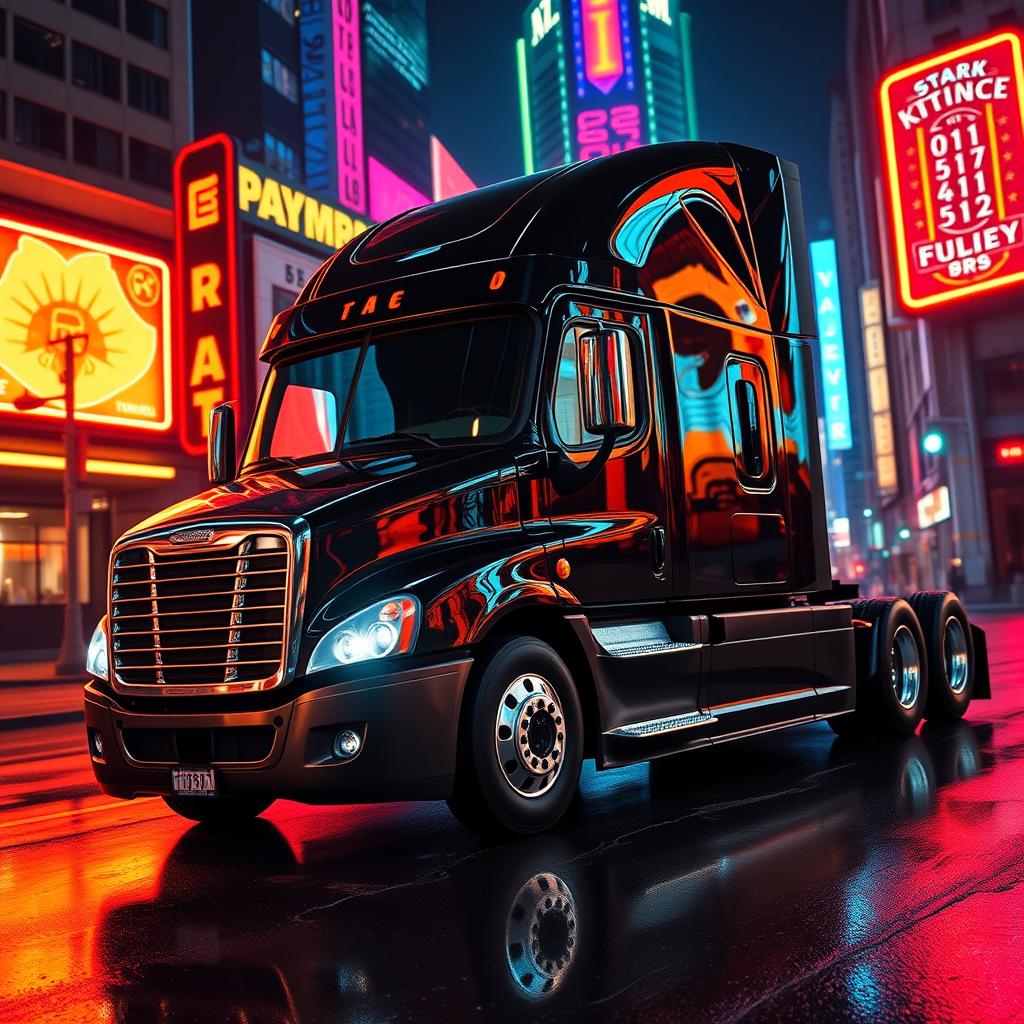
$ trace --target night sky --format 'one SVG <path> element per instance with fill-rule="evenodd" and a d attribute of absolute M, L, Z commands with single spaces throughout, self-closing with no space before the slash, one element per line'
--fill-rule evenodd
<path fill-rule="evenodd" d="M 702 139 L 738 142 L 780 153 L 800 165 L 809 236 L 827 235 L 832 214 L 828 182 L 828 83 L 843 72 L 846 0 L 810 4 L 802 0 L 685 0 L 682 6 L 691 13 L 699 131 Z M 527 0 L 428 0 L 433 113 L 433 130 L 479 185 L 523 174 L 514 50 Z"/>

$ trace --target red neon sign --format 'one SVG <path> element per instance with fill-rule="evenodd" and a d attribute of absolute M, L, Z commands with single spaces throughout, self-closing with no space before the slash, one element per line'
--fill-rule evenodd
<path fill-rule="evenodd" d="M 1014 440 L 1004 441 L 997 443 L 995 451 L 996 457 L 996 461 L 1002 464 L 1024 464 L 1024 439 L 1016 439 Z"/>
<path fill-rule="evenodd" d="M 201 454 L 206 448 L 210 409 L 222 402 L 236 402 L 240 399 L 235 161 L 234 145 L 229 137 L 221 134 L 197 141 L 181 150 L 174 166 L 177 326 L 179 337 L 179 425 L 183 448 L 191 454 Z"/>
<path fill-rule="evenodd" d="M 1004 31 L 914 63 L 889 74 L 880 85 L 880 104 L 899 297 L 906 309 L 915 311 L 1024 280 L 1024 71 L 1020 35 Z"/>

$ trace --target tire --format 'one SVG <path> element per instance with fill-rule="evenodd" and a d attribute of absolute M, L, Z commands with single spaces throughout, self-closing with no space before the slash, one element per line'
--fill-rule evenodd
<path fill-rule="evenodd" d="M 499 640 L 483 658 L 463 708 L 454 789 L 447 806 L 466 828 L 484 835 L 535 834 L 553 827 L 563 816 L 577 789 L 583 754 L 583 718 L 577 691 L 566 665 L 550 646 L 535 638 L 517 637 Z"/>
<path fill-rule="evenodd" d="M 273 798 L 263 797 L 221 797 L 209 798 L 166 795 L 162 797 L 167 806 L 178 815 L 213 828 L 235 826 L 251 820 L 264 812 L 274 802 Z"/>
<path fill-rule="evenodd" d="M 956 595 L 947 591 L 916 592 L 908 600 L 918 617 L 924 634 L 929 666 L 928 697 L 924 717 L 930 721 L 955 721 L 963 716 L 970 703 L 974 687 L 975 664 L 973 638 L 970 624 L 962 604 Z"/>
<path fill-rule="evenodd" d="M 868 729 L 905 735 L 914 734 L 923 717 L 928 698 L 928 665 L 927 648 L 920 623 L 908 601 L 898 598 L 883 598 L 856 604 L 854 616 L 871 622 L 875 669 L 868 675 L 865 666 L 859 665 L 858 679 L 857 710 L 854 717 Z"/>

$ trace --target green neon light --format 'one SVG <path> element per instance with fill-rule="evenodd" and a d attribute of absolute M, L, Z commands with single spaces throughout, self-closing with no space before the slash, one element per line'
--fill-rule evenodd
<path fill-rule="evenodd" d="M 560 100 L 563 142 L 563 149 L 564 163 L 568 164 L 573 161 L 571 136 L 570 129 L 568 89 L 566 79 L 567 75 L 564 44 L 561 31 L 557 37 L 557 48 L 559 72 L 558 77 L 560 92 Z"/>
<path fill-rule="evenodd" d="M 530 111 L 529 88 L 527 74 L 525 39 L 519 38 L 516 43 L 519 96 L 525 174 L 529 175 L 534 172 L 532 133 Z"/>
<path fill-rule="evenodd" d="M 659 142 L 654 103 L 654 93 L 652 79 L 647 20 L 644 16 L 645 11 L 642 7 L 639 11 L 639 22 L 641 42 L 641 61 L 643 72 L 645 99 L 648 127 L 648 142 L 655 143 Z"/>
<path fill-rule="evenodd" d="M 699 136 L 697 121 L 697 116 L 693 69 L 690 23 L 691 19 L 688 13 L 679 11 L 682 52 L 682 66 L 689 139 L 694 140 Z"/>

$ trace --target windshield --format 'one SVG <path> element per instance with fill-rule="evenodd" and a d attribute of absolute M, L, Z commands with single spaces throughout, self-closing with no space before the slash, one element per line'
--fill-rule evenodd
<path fill-rule="evenodd" d="M 531 327 L 524 319 L 498 318 L 479 322 L 452 324 L 377 338 L 366 336 L 352 346 L 277 365 L 264 386 L 243 465 L 266 460 L 323 460 L 347 450 L 354 452 L 379 444 L 428 447 L 464 444 L 499 435 L 513 426 L 519 412 Z"/>

